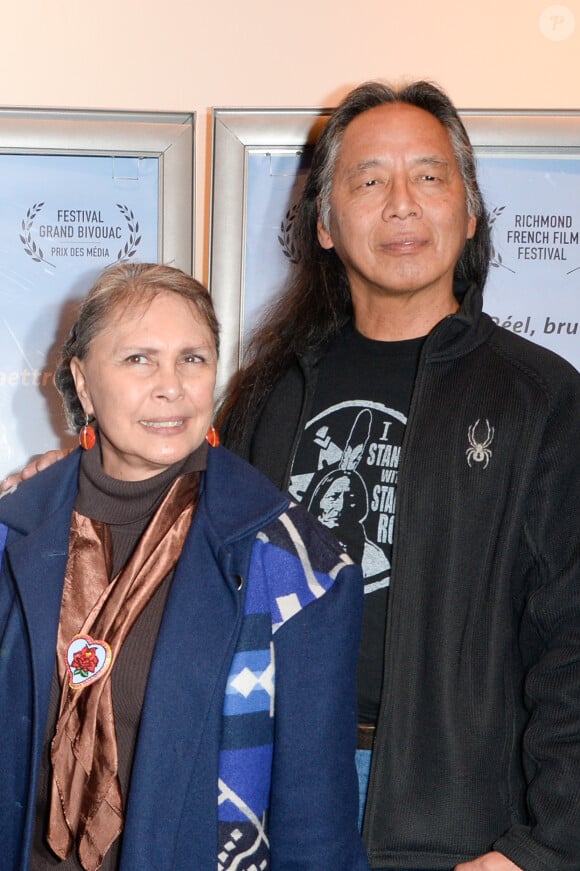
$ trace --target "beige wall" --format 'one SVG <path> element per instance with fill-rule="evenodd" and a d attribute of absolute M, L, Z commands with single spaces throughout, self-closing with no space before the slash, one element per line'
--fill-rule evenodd
<path fill-rule="evenodd" d="M 196 239 L 196 275 L 207 278 L 207 204 L 209 173 L 210 106 L 332 106 L 352 85 L 369 78 L 429 78 L 444 86 L 458 106 L 465 108 L 580 108 L 580 0 L 554 4 L 547 0 L 288 0 L 284 4 L 259 0 L 209 0 L 204 4 L 191 0 L 2 0 L 2 43 L 0 53 L 0 106 L 130 109 L 195 111 L 197 115 L 197 202 L 199 218 Z"/>

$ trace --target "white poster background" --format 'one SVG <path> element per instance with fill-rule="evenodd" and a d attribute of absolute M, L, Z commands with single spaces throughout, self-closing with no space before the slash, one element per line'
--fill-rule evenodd
<path fill-rule="evenodd" d="M 503 157 L 478 156 L 478 174 L 492 229 L 492 262 L 484 296 L 484 309 L 501 325 L 560 354 L 580 370 L 580 158 L 515 156 Z"/>
<path fill-rule="evenodd" d="M 245 340 L 257 322 L 264 308 L 279 292 L 288 274 L 292 261 L 292 229 L 296 206 L 302 192 L 307 174 L 306 159 L 302 153 L 294 150 L 288 153 L 265 153 L 251 150 L 247 159 L 247 193 L 245 227 L 244 285 L 246 289 L 243 310 L 243 335 Z"/>
<path fill-rule="evenodd" d="M 0 215 L 0 479 L 19 468 L 40 451 L 75 443 L 67 434 L 61 400 L 52 382 L 60 348 L 75 317 L 77 306 L 101 270 L 122 258 L 156 262 L 158 258 L 159 158 L 18 154 L 0 154 L 0 188 L 3 194 Z"/>

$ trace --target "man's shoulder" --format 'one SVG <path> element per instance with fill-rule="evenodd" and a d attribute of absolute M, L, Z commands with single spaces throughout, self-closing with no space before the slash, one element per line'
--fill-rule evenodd
<path fill-rule="evenodd" d="M 514 377 L 529 378 L 551 394 L 562 392 L 576 394 L 580 393 L 580 374 L 571 363 L 555 352 L 533 341 L 501 327 L 497 326 L 490 335 L 488 342 L 490 347 L 512 371 Z"/>

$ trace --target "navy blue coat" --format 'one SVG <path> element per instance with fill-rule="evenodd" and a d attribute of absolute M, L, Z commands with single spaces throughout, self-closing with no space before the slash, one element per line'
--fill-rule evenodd
<path fill-rule="evenodd" d="M 244 597 L 249 584 L 250 561 L 258 532 L 288 509 L 288 501 L 263 476 L 222 448 L 210 450 L 199 506 L 174 577 L 151 664 L 128 798 L 120 868 L 143 871 L 216 871 L 218 767 L 225 689 L 244 620 Z M 358 568 L 347 564 L 327 592 L 291 619 L 276 636 L 276 731 L 270 798 L 269 830 L 271 871 L 363 871 L 368 868 L 356 827 L 357 800 L 354 755 L 356 723 L 355 673 L 362 600 L 362 582 Z M 0 523 L 9 528 L 0 579 L 0 852 L 4 868 L 28 870 L 39 762 L 45 733 L 71 517 L 77 491 L 79 456 L 75 454 L 21 485 L 15 494 L 0 500 Z M 196 663 L 192 670 L 175 666 L 185 661 Z"/>

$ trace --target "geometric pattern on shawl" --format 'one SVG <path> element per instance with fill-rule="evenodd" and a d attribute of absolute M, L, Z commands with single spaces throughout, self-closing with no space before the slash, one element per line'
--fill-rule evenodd
<path fill-rule="evenodd" d="M 270 871 L 270 855 L 267 826 L 272 762 L 275 709 L 275 633 L 303 609 L 324 595 L 333 585 L 340 570 L 352 561 L 330 544 L 302 506 L 293 505 L 258 534 L 252 552 L 242 628 L 227 682 L 223 713 L 223 731 L 219 761 L 218 802 L 218 871 Z"/>

